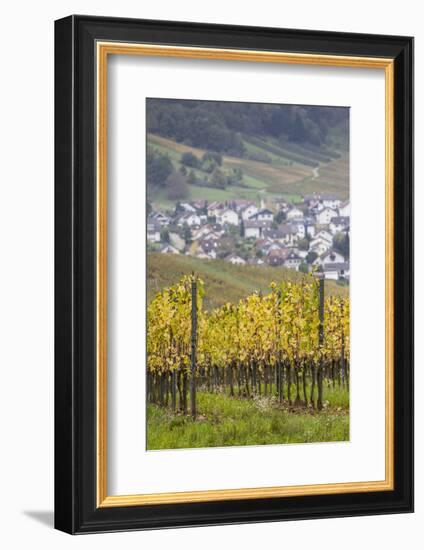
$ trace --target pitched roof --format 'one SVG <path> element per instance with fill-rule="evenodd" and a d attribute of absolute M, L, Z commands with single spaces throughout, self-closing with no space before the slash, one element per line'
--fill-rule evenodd
<path fill-rule="evenodd" d="M 164 253 L 168 250 L 169 251 L 171 251 L 175 253 L 179 253 L 178 249 L 172 245 L 170 244 L 166 244 L 162 246 L 159 251 L 162 253 Z"/>
<path fill-rule="evenodd" d="M 250 200 L 244 199 L 234 199 L 230 201 L 229 200 L 229 205 L 233 208 L 237 210 L 241 210 L 246 208 L 250 206 L 254 206 L 254 202 Z"/>
<path fill-rule="evenodd" d="M 213 209 L 219 209 L 224 207 L 225 206 L 223 202 L 219 201 L 214 201 L 208 204 L 208 210 Z"/>
<path fill-rule="evenodd" d="M 268 209 L 264 208 L 264 209 L 259 210 L 249 218 L 249 220 L 253 220 L 257 219 L 261 216 L 265 216 L 263 215 L 269 216 L 269 215 L 273 216 L 273 212 Z"/>
<path fill-rule="evenodd" d="M 277 264 L 277 263 L 281 265 L 286 260 L 290 253 L 289 249 L 285 248 L 280 248 L 276 249 L 273 249 L 268 252 L 266 259 L 269 264 Z"/>
<path fill-rule="evenodd" d="M 197 199 L 199 200 L 191 201 L 190 203 L 196 210 L 200 210 L 204 208 L 207 204 L 207 201 L 204 199 Z"/>
<path fill-rule="evenodd" d="M 338 225 L 347 225 L 349 222 L 349 217 L 347 216 L 337 216 L 332 218 L 331 217 L 330 223 L 332 223 Z"/>
<path fill-rule="evenodd" d="M 254 220 L 248 219 L 250 220 L 245 221 L 244 224 L 245 229 L 250 228 L 264 228 L 262 229 L 268 228 L 271 226 L 271 222 L 267 220 Z"/>
<path fill-rule="evenodd" d="M 332 255 L 336 255 L 336 254 L 343 257 L 344 256 L 340 253 L 330 248 L 330 249 L 323 253 L 320 257 L 323 261 L 326 258 L 331 256 Z"/>
<path fill-rule="evenodd" d="M 292 249 L 289 253 L 288 257 L 287 255 L 287 260 L 301 260 L 300 256 L 295 252 Z"/>
<path fill-rule="evenodd" d="M 284 236 L 292 234 L 297 234 L 297 229 L 290 224 L 280 224 L 282 225 L 278 226 L 278 229 L 281 233 Z"/>
<path fill-rule="evenodd" d="M 329 193 L 323 193 L 321 194 L 317 194 L 307 195 L 304 197 L 304 201 L 321 200 L 340 200 L 340 197 L 335 194 Z"/>
<path fill-rule="evenodd" d="M 246 263 L 245 260 L 235 253 L 230 253 L 229 255 L 225 257 L 226 262 L 227 261 L 230 261 L 232 259 L 241 260 L 245 263 Z"/>
<path fill-rule="evenodd" d="M 339 271 L 343 270 L 345 271 L 349 270 L 349 262 L 340 262 L 342 263 L 323 264 L 323 271 Z"/>

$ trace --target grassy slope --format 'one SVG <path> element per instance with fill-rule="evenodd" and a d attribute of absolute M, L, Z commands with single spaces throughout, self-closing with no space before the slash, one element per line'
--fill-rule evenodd
<path fill-rule="evenodd" d="M 266 163 L 227 156 L 223 156 L 223 167 L 227 169 L 241 167 L 245 175 L 246 188 L 238 187 L 230 187 L 225 190 L 218 190 L 190 185 L 188 200 L 203 198 L 210 200 L 228 200 L 234 198 L 245 198 L 258 202 L 261 197 L 265 199 L 283 195 L 289 200 L 298 200 L 299 196 L 313 191 L 330 192 L 336 192 L 343 198 L 348 197 L 348 158 L 337 159 L 329 163 L 320 164 L 317 178 L 312 168 L 301 163 L 302 158 L 310 160 L 308 150 L 297 147 L 297 155 L 301 162 L 292 162 L 284 149 L 279 147 L 280 154 L 276 155 L 266 150 L 266 141 L 262 148 L 245 142 L 248 150 L 265 153 L 272 158 L 272 163 Z M 177 168 L 182 154 L 189 151 L 200 158 L 203 154 L 204 150 L 173 141 L 153 134 L 148 134 L 149 145 L 155 147 L 163 153 L 167 153 Z M 159 204 L 165 207 L 171 206 L 169 202 L 162 194 L 153 198 Z"/>
<path fill-rule="evenodd" d="M 195 422 L 185 416 L 176 416 L 165 409 L 152 405 L 148 405 L 147 446 L 149 450 L 159 449 L 217 447 L 230 446 L 345 441 L 349 439 L 348 391 L 326 388 L 326 408 L 317 415 L 300 409 L 296 412 L 278 409 L 273 401 L 268 398 L 242 399 L 228 397 L 222 394 L 198 393 L 197 398 L 199 417 Z"/>
<path fill-rule="evenodd" d="M 265 293 L 269 291 L 269 285 L 271 281 L 287 280 L 294 281 L 300 280 L 302 275 L 294 270 L 262 266 L 236 266 L 221 260 L 202 260 L 183 255 L 177 255 L 154 253 L 149 253 L 147 264 L 147 289 L 149 302 L 159 290 L 176 282 L 184 275 L 193 272 L 199 275 L 205 284 L 205 293 L 204 304 L 207 309 L 220 306 L 227 302 L 236 302 L 256 290 L 260 290 Z M 349 290 L 331 281 L 326 281 L 326 293 L 347 296 Z"/>

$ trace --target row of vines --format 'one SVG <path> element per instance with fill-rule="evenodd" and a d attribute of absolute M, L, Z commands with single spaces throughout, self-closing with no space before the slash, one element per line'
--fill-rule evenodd
<path fill-rule="evenodd" d="M 223 392 L 230 396 L 250 398 L 258 395 L 275 397 L 277 403 L 299 407 L 308 407 L 319 410 L 323 408 L 325 388 L 330 385 L 349 386 L 349 299 L 333 296 L 324 299 L 324 281 L 307 275 L 300 283 L 283 282 L 270 284 L 270 292 L 266 294 L 254 293 L 235 304 L 228 304 L 208 312 L 202 308 L 204 285 L 200 279 L 191 274 L 182 278 L 178 283 L 159 292 L 147 308 L 147 394 L 150 402 L 196 416 L 196 391 Z"/>

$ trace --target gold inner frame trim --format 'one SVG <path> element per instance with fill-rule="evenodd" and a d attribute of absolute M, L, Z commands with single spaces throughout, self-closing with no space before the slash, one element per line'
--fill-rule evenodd
<path fill-rule="evenodd" d="M 394 193 L 394 60 L 389 58 L 376 58 L 227 49 L 169 46 L 145 44 L 98 41 L 96 45 L 97 63 L 97 213 L 97 337 L 96 345 L 97 381 L 97 507 L 137 506 L 153 504 L 164 504 L 281 497 L 385 491 L 394 490 Z M 385 315 L 386 333 L 385 348 L 385 480 L 374 481 L 233 489 L 109 496 L 107 490 L 107 81 L 107 63 L 109 55 L 128 55 L 272 63 L 358 68 L 381 69 L 385 70 L 385 225 L 386 308 Z"/>

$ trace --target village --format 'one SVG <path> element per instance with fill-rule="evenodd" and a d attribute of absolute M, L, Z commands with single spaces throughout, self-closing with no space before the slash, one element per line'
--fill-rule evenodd
<path fill-rule="evenodd" d="M 148 251 L 166 254 L 183 254 L 206 260 L 220 259 L 236 265 L 265 265 L 277 268 L 284 267 L 307 273 L 316 270 L 321 271 L 326 279 L 348 283 L 350 275 L 349 260 L 350 203 L 332 194 L 315 194 L 302 197 L 302 201 L 293 204 L 283 199 L 275 199 L 271 202 L 262 200 L 257 205 L 253 200 L 237 199 L 224 202 L 217 201 L 211 202 L 203 200 L 176 203 L 174 211 L 160 210 L 149 204 L 147 223 L 147 233 Z"/>

